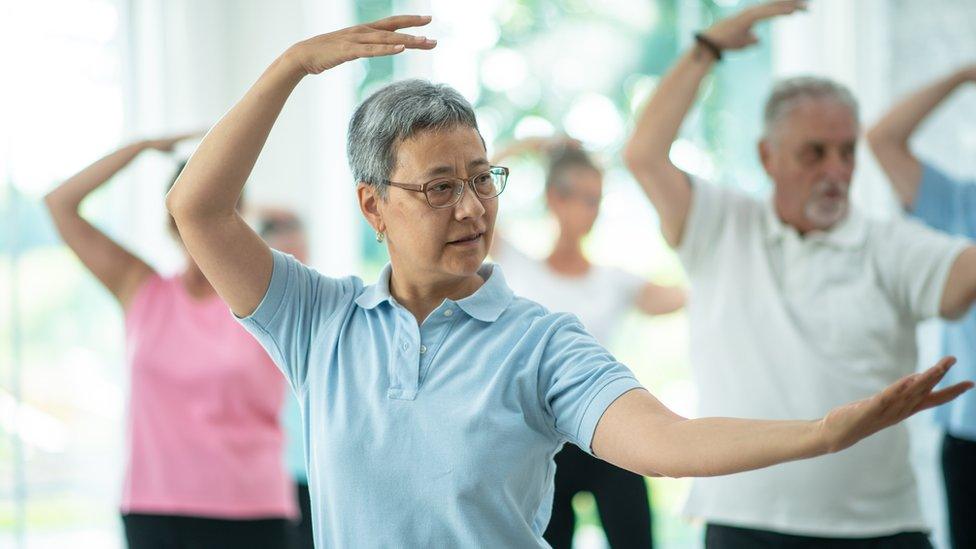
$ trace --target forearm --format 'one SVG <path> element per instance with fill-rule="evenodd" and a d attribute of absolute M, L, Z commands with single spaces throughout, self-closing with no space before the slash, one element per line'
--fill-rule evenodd
<path fill-rule="evenodd" d="M 827 453 L 817 421 L 780 421 L 725 418 L 680 419 L 654 432 L 651 440 L 646 441 L 648 469 L 668 477 L 699 477 L 724 475 L 757 469 L 780 463 L 813 457 Z"/>
<path fill-rule="evenodd" d="M 672 143 L 676 138 L 684 120 L 695 101 L 701 83 L 715 62 L 713 55 L 697 44 L 686 52 L 660 82 L 653 95 L 637 120 L 633 133 L 628 141 L 624 154 L 628 165 L 632 170 L 646 163 L 670 163 L 669 154 Z"/>
<path fill-rule="evenodd" d="M 147 147 L 146 142 L 137 142 L 126 146 L 98 160 L 62 183 L 45 196 L 45 202 L 48 208 L 56 219 L 65 215 L 76 214 L 80 204 L 90 193 L 104 184 L 126 166 Z"/>
<path fill-rule="evenodd" d="M 288 51 L 271 65 L 245 95 L 207 134 L 189 161 L 167 198 L 167 207 L 179 225 L 236 215 L 236 205 L 249 175 L 284 104 L 304 74 L 299 65 L 291 61 Z"/>
<path fill-rule="evenodd" d="M 894 107 L 868 131 L 868 137 L 872 145 L 883 142 L 902 146 L 907 148 L 909 139 L 922 121 L 958 87 L 967 81 L 962 72 L 956 72 L 927 86 L 904 99 Z"/>

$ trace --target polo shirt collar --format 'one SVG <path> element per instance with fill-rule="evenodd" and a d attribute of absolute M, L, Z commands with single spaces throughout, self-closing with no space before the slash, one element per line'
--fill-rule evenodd
<path fill-rule="evenodd" d="M 485 322 L 493 322 L 498 319 L 514 298 L 514 294 L 508 286 L 501 269 L 498 265 L 487 263 L 481 266 L 478 272 L 485 280 L 484 284 L 475 292 L 471 295 L 455 302 L 461 310 L 473 318 Z M 389 262 L 381 272 L 376 283 L 367 286 L 355 301 L 357 305 L 365 309 L 372 309 L 384 302 L 395 302 L 389 290 L 389 286 L 392 268 Z"/>
<path fill-rule="evenodd" d="M 830 246 L 838 248 L 853 249 L 861 248 L 865 244 L 867 236 L 867 224 L 856 208 L 850 205 L 846 218 L 826 231 L 812 231 L 802 239 L 808 241 L 818 241 Z M 764 229 L 767 241 L 772 242 L 777 242 L 783 239 L 786 235 L 791 234 L 797 239 L 801 238 L 797 230 L 782 221 L 776 212 L 771 198 L 766 203 L 764 223 Z"/>

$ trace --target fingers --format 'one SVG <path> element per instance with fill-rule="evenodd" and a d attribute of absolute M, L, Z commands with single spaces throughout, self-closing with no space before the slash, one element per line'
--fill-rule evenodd
<path fill-rule="evenodd" d="M 915 396 L 923 396 L 930 392 L 943 378 L 956 360 L 954 357 L 944 357 L 935 365 L 917 376 L 912 393 Z"/>
<path fill-rule="evenodd" d="M 791 14 L 795 12 L 807 9 L 807 2 L 803 0 L 782 0 L 780 1 L 770 2 L 756 7 L 752 9 L 751 14 L 756 20 L 760 20 L 778 16 Z"/>
<path fill-rule="evenodd" d="M 405 46 L 401 44 L 360 44 L 351 52 L 358 58 L 375 57 L 389 55 L 394 55 L 402 52 L 405 48 Z"/>
<path fill-rule="evenodd" d="M 413 15 L 400 15 L 398 16 L 392 16 L 369 23 L 365 26 L 380 30 L 393 31 L 404 28 L 424 26 L 430 23 L 432 18 L 428 15 L 423 16 Z"/>
<path fill-rule="evenodd" d="M 403 45 L 407 48 L 416 49 L 433 49 L 436 45 L 438 41 L 422 36 L 417 36 L 389 31 L 375 31 L 357 35 L 356 34 L 354 40 L 360 43 L 367 44 Z"/>
<path fill-rule="evenodd" d="M 973 388 L 974 386 L 973 382 L 966 381 L 956 384 L 941 390 L 932 392 L 925 396 L 913 412 L 913 413 L 941 405 L 949 402 Z"/>

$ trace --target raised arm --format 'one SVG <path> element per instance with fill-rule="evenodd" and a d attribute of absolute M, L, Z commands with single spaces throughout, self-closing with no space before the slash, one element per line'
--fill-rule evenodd
<path fill-rule="evenodd" d="M 952 265 L 943 292 L 940 305 L 940 316 L 946 319 L 955 320 L 964 316 L 976 302 L 976 246 L 971 245 L 962 251 Z"/>
<path fill-rule="evenodd" d="M 686 419 L 672 412 L 646 391 L 638 389 L 626 393 L 610 405 L 599 422 L 592 443 L 593 451 L 598 457 L 628 470 L 648 476 L 697 477 L 731 474 L 840 451 L 881 430 L 893 425 L 922 410 L 948 402 L 973 387 L 971 382 L 962 383 L 937 391 L 932 390 L 944 376 L 955 359 L 947 358 L 923 373 L 905 377 L 872 397 L 834 409 L 822 419 L 806 421 L 787 421 L 720 418 Z"/>
<path fill-rule="evenodd" d="M 910 149 L 909 140 L 918 127 L 953 91 L 967 82 L 976 82 L 976 64 L 957 71 L 922 88 L 901 101 L 888 111 L 867 133 L 867 140 L 876 158 L 891 182 L 895 191 L 904 207 L 909 208 L 914 204 L 916 194 L 922 175 L 921 165 Z"/>
<path fill-rule="evenodd" d="M 625 164 L 643 189 L 659 214 L 662 232 L 667 242 L 674 248 L 680 244 L 691 201 L 692 191 L 687 176 L 672 163 L 669 155 L 670 149 L 695 99 L 702 81 L 716 60 L 714 53 L 700 43 L 696 43 L 677 62 L 662 79 L 637 120 L 633 132 L 626 145 L 623 154 Z M 805 2 L 792 0 L 771 2 L 748 9 L 717 23 L 702 34 L 722 50 L 737 50 L 757 42 L 751 28 L 758 22 L 805 8 Z"/>
<path fill-rule="evenodd" d="M 57 230 L 64 241 L 87 268 L 125 308 L 140 285 L 154 271 L 145 262 L 110 238 L 80 215 L 80 205 L 89 194 L 106 183 L 143 151 L 151 149 L 169 152 L 176 143 L 194 135 L 189 134 L 133 143 L 106 156 L 85 168 L 48 193 L 44 200 Z"/>
<path fill-rule="evenodd" d="M 167 198 L 167 206 L 175 220 L 187 249 L 220 296 L 237 316 L 247 316 L 257 308 L 269 285 L 273 266 L 270 249 L 239 215 L 236 206 L 244 185 L 284 104 L 296 86 L 306 75 L 317 74 L 354 59 L 397 54 L 406 48 L 431 49 L 436 43 L 426 38 L 395 32 L 400 29 L 425 25 L 431 20 L 425 16 L 395 16 L 371 23 L 317 36 L 294 45 L 273 62 L 246 94 L 210 131 L 186 166 Z"/>

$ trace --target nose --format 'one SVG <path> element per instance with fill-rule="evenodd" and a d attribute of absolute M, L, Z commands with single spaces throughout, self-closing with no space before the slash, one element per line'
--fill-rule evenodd
<path fill-rule="evenodd" d="M 459 222 L 467 219 L 476 219 L 484 215 L 486 211 L 484 204 L 476 194 L 473 188 L 468 188 L 471 184 L 467 184 L 464 188 L 459 202 L 455 205 L 454 210 L 455 217 Z"/>
<path fill-rule="evenodd" d="M 824 166 L 826 174 L 831 181 L 849 183 L 852 176 L 854 164 L 854 159 L 852 155 L 846 155 L 839 151 L 833 151 L 828 156 Z"/>

